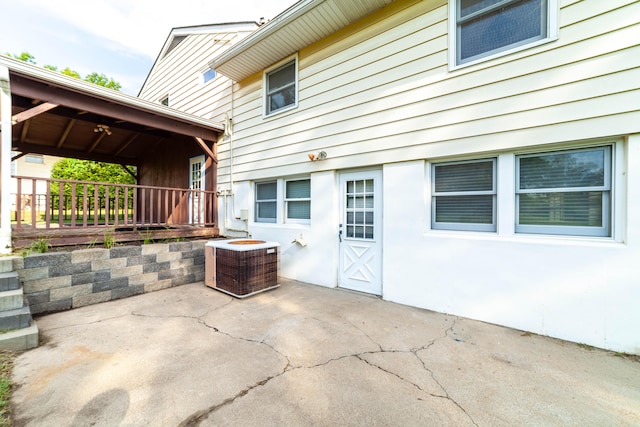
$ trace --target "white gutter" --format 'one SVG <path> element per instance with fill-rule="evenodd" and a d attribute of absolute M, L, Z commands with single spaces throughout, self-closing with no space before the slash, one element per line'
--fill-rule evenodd
<path fill-rule="evenodd" d="M 283 26 L 292 22 L 326 0 L 301 0 L 277 16 L 250 35 L 224 52 L 209 63 L 209 66 L 214 69 L 221 67 L 227 62 L 235 57 L 238 53 L 254 46 L 258 43 L 268 38 Z"/>
<path fill-rule="evenodd" d="M 167 117 L 208 127 L 222 132 L 224 128 L 222 124 L 214 123 L 209 120 L 182 112 L 165 106 L 148 101 L 117 91 L 75 78 L 12 58 L 0 54 L 0 68 L 4 67 L 10 71 L 49 82 L 56 85 L 63 86 L 71 90 L 87 94 L 119 104 L 126 105 Z"/>

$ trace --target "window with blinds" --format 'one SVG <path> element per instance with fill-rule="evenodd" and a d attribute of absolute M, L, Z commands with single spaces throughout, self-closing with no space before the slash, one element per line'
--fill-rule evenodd
<path fill-rule="evenodd" d="M 438 229 L 484 231 L 496 231 L 496 185 L 495 158 L 479 160 L 436 164 L 432 165 L 432 229 Z"/>
<path fill-rule="evenodd" d="M 548 37 L 548 0 L 455 0 L 456 41 L 456 64 L 460 65 L 480 58 L 528 44 Z"/>
<path fill-rule="evenodd" d="M 256 199 L 255 202 L 255 222 L 268 222 L 275 223 L 277 216 L 277 184 L 276 180 L 271 182 L 266 182 L 256 183 L 255 188 Z"/>
<path fill-rule="evenodd" d="M 310 185 L 310 181 L 308 178 L 303 180 L 290 180 L 285 182 L 285 202 L 286 206 L 287 220 L 310 220 L 310 208 L 311 202 Z"/>
<path fill-rule="evenodd" d="M 516 232 L 594 236 L 610 236 L 611 188 L 611 145 L 594 148 L 517 156 L 516 192 L 517 214 Z"/>

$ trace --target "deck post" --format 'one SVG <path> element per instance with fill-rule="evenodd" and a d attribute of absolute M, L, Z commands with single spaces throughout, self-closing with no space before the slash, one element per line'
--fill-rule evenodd
<path fill-rule="evenodd" d="M 9 254 L 12 252 L 11 229 L 11 155 L 12 133 L 12 107 L 9 72 L 8 67 L 0 66 L 0 176 L 0 254 Z"/>

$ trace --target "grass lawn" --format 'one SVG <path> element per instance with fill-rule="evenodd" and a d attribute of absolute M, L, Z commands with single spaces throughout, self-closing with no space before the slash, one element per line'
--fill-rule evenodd
<path fill-rule="evenodd" d="M 2 351 L 0 354 L 0 427 L 7 427 L 12 425 L 10 400 L 13 388 L 12 379 L 12 374 L 13 362 L 15 358 L 15 353 L 6 351 Z"/>

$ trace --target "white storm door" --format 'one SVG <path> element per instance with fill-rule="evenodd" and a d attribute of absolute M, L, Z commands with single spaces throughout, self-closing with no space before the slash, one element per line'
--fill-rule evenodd
<path fill-rule="evenodd" d="M 203 154 L 202 156 L 190 158 L 189 165 L 189 189 L 190 189 L 188 202 L 189 206 L 189 224 L 197 224 L 202 222 L 204 218 L 204 199 L 203 194 L 199 192 L 205 189 L 205 158 Z"/>
<path fill-rule="evenodd" d="M 382 198 L 381 194 L 382 174 L 380 170 L 340 174 L 341 216 L 339 230 L 340 236 L 339 286 L 344 288 L 378 295 L 382 295 L 382 214 Z"/>

